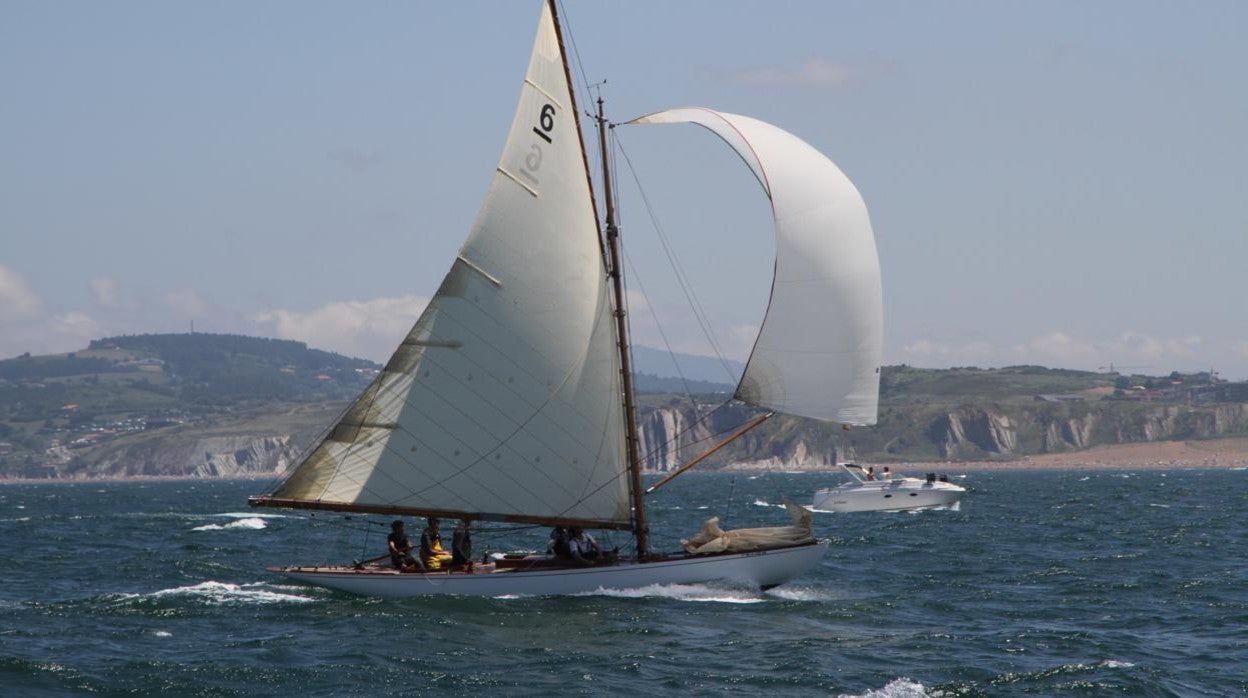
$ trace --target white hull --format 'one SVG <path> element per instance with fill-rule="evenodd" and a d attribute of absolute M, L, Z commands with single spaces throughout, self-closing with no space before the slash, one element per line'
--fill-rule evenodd
<path fill-rule="evenodd" d="M 605 589 L 634 589 L 653 585 L 684 584 L 719 581 L 769 588 L 796 578 L 816 565 L 827 550 L 828 541 L 794 547 L 742 553 L 704 556 L 678 556 L 642 563 L 627 561 L 597 567 L 523 570 L 515 569 L 476 574 L 442 573 L 418 574 L 368 570 L 358 571 L 343 567 L 297 567 L 269 568 L 275 572 L 299 581 L 357 594 L 390 598 L 436 595 L 492 596 L 515 595 L 535 596 L 580 594 Z"/>
<path fill-rule="evenodd" d="M 905 478 L 896 480 L 859 482 L 851 483 L 832 488 L 816 490 L 811 507 L 818 511 L 844 513 L 874 511 L 902 511 L 953 505 L 957 502 L 966 488 L 946 482 L 939 481 L 930 483 L 914 478 Z"/>

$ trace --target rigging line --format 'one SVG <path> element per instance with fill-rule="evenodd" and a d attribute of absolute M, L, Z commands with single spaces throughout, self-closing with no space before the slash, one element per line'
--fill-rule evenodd
<path fill-rule="evenodd" d="M 573 54 L 584 88 L 585 99 L 581 104 L 593 104 L 593 89 L 588 80 L 570 22 L 565 3 L 561 0 L 557 0 L 559 14 L 563 31 L 566 35 L 573 50 Z M 587 166 L 589 158 L 596 157 L 595 153 L 586 152 L 587 160 Z M 569 83 L 569 90 L 573 92 L 578 89 L 575 85 Z"/>
<path fill-rule="evenodd" d="M 617 135 L 617 146 L 627 165 L 646 209 L 674 272 L 676 278 L 689 303 L 702 330 L 730 380 L 739 383 L 739 378 L 733 374 L 713 333 L 708 316 L 698 300 L 686 273 L 668 240 L 640 181 L 638 173 Z"/>
<path fill-rule="evenodd" d="M 621 250 L 630 271 L 628 278 L 636 281 L 665 347 L 673 361 L 673 365 L 682 383 L 685 395 L 689 401 L 697 421 L 701 422 L 701 415 L 697 403 L 694 399 L 687 379 L 677 360 L 673 349 L 653 304 L 638 271 L 626 249 L 621 243 Z M 618 147 L 618 139 L 613 128 L 611 132 L 613 145 Z M 616 200 L 620 201 L 617 183 L 617 191 Z M 619 178 L 615 176 L 614 181 L 618 183 Z M 620 217 L 618 211 L 616 217 Z"/>
<path fill-rule="evenodd" d="M 723 366 L 730 381 L 737 380 L 729 368 L 713 331 L 713 327 L 708 315 L 700 303 L 693 285 L 661 226 L 645 192 L 641 185 L 639 177 L 620 141 L 613 131 L 616 146 L 628 166 L 651 219 L 652 224 L 659 238 L 674 272 L 675 277 L 680 285 L 705 337 Z M 617 183 L 620 178 L 616 176 Z"/>
<path fill-rule="evenodd" d="M 576 61 L 578 70 L 581 76 L 586 92 L 587 96 L 592 97 L 592 91 L 584 69 L 582 61 L 572 28 L 570 22 L 565 3 L 561 0 L 557 0 L 559 8 L 559 14 L 562 19 L 562 23 L 571 44 Z"/>
<path fill-rule="evenodd" d="M 630 277 L 635 279 L 666 349 L 673 360 L 673 365 L 682 383 L 685 395 L 694 411 L 695 416 L 700 419 L 701 415 L 696 402 L 693 398 L 688 381 L 675 358 L 674 352 L 648 294 L 634 264 L 630 256 L 625 251 L 624 256 L 630 272 Z"/>

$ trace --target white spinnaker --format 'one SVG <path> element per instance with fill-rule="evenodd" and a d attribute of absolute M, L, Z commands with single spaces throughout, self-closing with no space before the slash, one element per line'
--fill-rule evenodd
<path fill-rule="evenodd" d="M 701 108 L 679 108 L 646 116 L 629 123 L 697 123 L 718 135 L 736 151 L 753 172 L 772 202 L 777 252 L 771 301 L 735 397 L 746 402 L 790 414 L 850 424 L 871 425 L 877 420 L 879 372 L 882 356 L 882 290 L 877 250 L 866 207 L 857 189 L 835 164 L 804 141 L 779 128 L 753 118 Z"/>
<path fill-rule="evenodd" d="M 576 119 L 551 12 L 545 6 L 515 118 L 497 171 L 469 236 L 441 287 L 375 383 L 357 400 L 327 438 L 272 495 L 279 498 L 497 515 L 518 515 L 627 523 L 630 519 L 618 356 L 606 275 Z"/>

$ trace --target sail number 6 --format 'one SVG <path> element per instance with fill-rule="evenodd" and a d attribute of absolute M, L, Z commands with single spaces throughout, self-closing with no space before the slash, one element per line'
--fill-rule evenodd
<path fill-rule="evenodd" d="M 542 107 L 539 120 L 540 128 L 534 127 L 532 131 L 548 143 L 552 143 L 552 139 L 548 134 L 553 130 L 555 109 L 552 104 L 548 103 Z"/>
<path fill-rule="evenodd" d="M 548 144 L 554 143 L 550 134 L 553 130 L 555 119 L 555 107 L 549 103 L 542 105 L 539 116 L 538 126 L 533 127 L 532 131 Z M 530 152 L 525 158 L 525 176 L 536 184 L 535 173 L 539 170 L 542 162 L 543 152 L 540 144 L 534 142 L 530 147 Z"/>

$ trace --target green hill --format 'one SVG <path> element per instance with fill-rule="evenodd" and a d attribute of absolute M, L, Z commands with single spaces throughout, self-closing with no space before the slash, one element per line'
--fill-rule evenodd
<path fill-rule="evenodd" d="M 0 477 L 78 477 L 125 474 L 229 475 L 264 472 L 293 464 L 299 453 L 348 401 L 366 387 L 381 367 L 376 363 L 313 349 L 299 342 L 232 335 L 172 334 L 111 337 L 92 341 L 86 350 L 59 355 L 22 357 L 0 361 Z M 1031 453 L 1076 450 L 1099 444 L 1179 438 L 1208 438 L 1248 433 L 1248 384 L 1219 382 L 1209 375 L 1129 376 L 1037 367 L 923 369 L 906 366 L 885 366 L 881 373 L 881 407 L 877 426 L 846 431 L 835 425 L 779 415 L 721 452 L 707 465 L 747 462 L 813 467 L 848 457 L 879 461 L 1014 458 Z M 638 374 L 640 435 L 649 468 L 666 469 L 695 454 L 720 432 L 734 428 L 757 411 L 737 403 L 722 406 L 733 385 Z"/>

